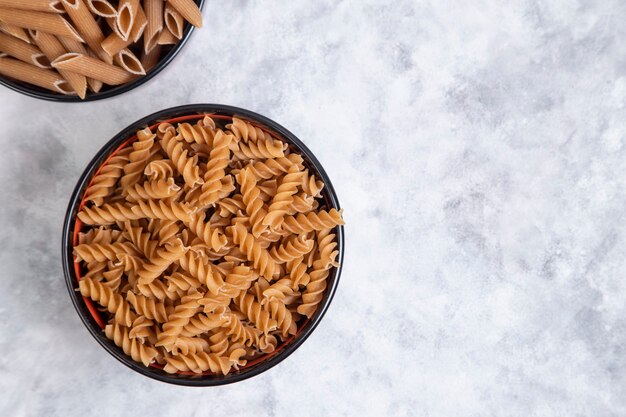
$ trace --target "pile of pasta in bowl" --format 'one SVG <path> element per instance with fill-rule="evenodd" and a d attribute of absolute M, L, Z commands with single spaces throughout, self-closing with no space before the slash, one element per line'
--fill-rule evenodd
<path fill-rule="evenodd" d="M 162 367 L 167 373 L 224 374 L 245 367 L 248 362 L 269 355 L 292 338 L 319 307 L 327 287 L 327 279 L 332 269 L 338 266 L 336 228 L 343 223 L 341 211 L 328 207 L 323 196 L 324 184 L 306 166 L 306 162 L 284 142 L 257 125 L 236 117 L 224 122 L 206 114 L 191 122 L 172 124 L 165 122 L 138 132 L 135 140 L 113 153 L 94 176 L 84 195 L 76 227 L 79 232 L 73 250 L 79 276 L 78 291 L 98 305 L 106 336 L 135 361 L 147 366 Z"/>
<path fill-rule="evenodd" d="M 116 86 L 127 85 L 144 76 L 159 64 L 166 54 L 184 39 L 187 33 L 185 27 L 186 22 L 196 27 L 202 27 L 201 1 L 188 0 L 0 0 L 0 75 L 17 82 L 38 87 L 64 96 L 77 96 L 84 99 Z"/>

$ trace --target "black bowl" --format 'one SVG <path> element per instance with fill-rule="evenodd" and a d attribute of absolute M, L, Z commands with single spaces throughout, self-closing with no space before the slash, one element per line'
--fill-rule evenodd
<path fill-rule="evenodd" d="M 91 334 L 105 350 L 121 362 L 138 373 L 160 381 L 181 385 L 196 386 L 216 386 L 244 380 L 267 370 L 279 363 L 296 350 L 314 330 L 326 312 L 337 288 L 342 266 L 332 269 L 327 281 L 327 289 L 317 310 L 311 318 L 299 326 L 297 334 L 279 346 L 276 351 L 259 362 L 253 361 L 251 365 L 227 375 L 193 375 L 169 374 L 157 367 L 146 367 L 134 361 L 110 340 L 106 338 L 82 296 L 75 290 L 78 285 L 73 256 L 73 240 L 76 216 L 85 191 L 98 169 L 107 157 L 138 131 L 157 122 L 193 114 L 208 114 L 231 117 L 235 115 L 266 127 L 287 143 L 304 158 L 304 164 L 325 183 L 322 195 L 328 208 L 340 209 L 337 197 L 330 180 L 320 163 L 309 149 L 294 135 L 282 126 L 267 118 L 250 111 L 230 106 L 211 104 L 195 104 L 171 108 L 147 116 L 129 126 L 113 137 L 97 154 L 88 165 L 81 177 L 71 197 L 65 218 L 62 240 L 62 257 L 65 279 L 71 299 L 81 319 Z M 342 226 L 338 226 L 335 231 L 337 238 L 338 261 L 342 264 L 344 249 L 344 231 Z"/>
<path fill-rule="evenodd" d="M 164 52 L 158 63 L 144 75 L 128 83 L 117 86 L 110 86 L 104 85 L 101 91 L 97 93 L 88 93 L 84 100 L 75 95 L 65 95 L 57 93 L 29 84 L 11 79 L 7 77 L 0 76 L 0 84 L 1 84 L 17 92 L 39 99 L 58 102 L 85 102 L 98 100 L 113 97 L 122 94 L 142 85 L 153 78 L 165 68 L 176 56 L 188 41 L 194 28 L 191 24 L 186 23 L 183 35 L 179 42 Z M 205 0 L 195 0 L 201 10 Z"/>

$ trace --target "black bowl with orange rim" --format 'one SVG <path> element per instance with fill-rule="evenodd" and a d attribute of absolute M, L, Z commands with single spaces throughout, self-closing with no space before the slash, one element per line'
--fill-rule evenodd
<path fill-rule="evenodd" d="M 81 176 L 71 197 L 65 218 L 62 240 L 62 257 L 65 278 L 70 297 L 81 319 L 91 334 L 106 351 L 128 367 L 141 374 L 157 380 L 178 385 L 197 386 L 216 386 L 240 381 L 257 375 L 273 367 L 293 353 L 310 335 L 317 326 L 326 312 L 337 288 L 343 262 L 344 244 L 344 231 L 342 225 L 336 228 L 339 267 L 333 268 L 327 280 L 327 288 L 317 310 L 311 318 L 299 323 L 296 334 L 277 346 L 274 352 L 254 359 L 245 366 L 225 376 L 207 372 L 201 375 L 186 373 L 168 374 L 157 363 L 147 367 L 134 361 L 104 335 L 105 323 L 94 303 L 89 299 L 85 298 L 76 290 L 82 273 L 81 267 L 73 258 L 73 247 L 77 242 L 82 225 L 76 214 L 85 203 L 83 197 L 93 178 L 113 155 L 136 140 L 136 132 L 148 126 L 152 128 L 162 122 L 173 123 L 198 120 L 209 114 L 218 124 L 225 125 L 231 121 L 233 116 L 244 119 L 289 144 L 293 151 L 302 155 L 305 167 L 315 173 L 325 184 L 322 194 L 326 208 L 340 209 L 336 193 L 328 176 L 320 163 L 313 154 L 296 136 L 280 125 L 265 117 L 250 111 L 230 106 L 213 104 L 195 104 L 171 108 L 146 116 L 124 129 L 112 138 L 94 157 Z"/>
<path fill-rule="evenodd" d="M 53 92 L 40 87 L 19 81 L 0 75 L 0 84 L 10 89 L 28 96 L 39 99 L 56 102 L 86 102 L 109 98 L 128 92 L 140 86 L 149 81 L 157 75 L 167 66 L 172 62 L 188 41 L 195 28 L 190 24 L 186 22 L 182 37 L 176 44 L 164 47 L 159 60 L 156 65 L 149 70 L 146 74 L 124 84 L 115 86 L 110 86 L 104 85 L 101 91 L 95 93 L 90 91 L 83 100 L 75 95 L 65 95 Z M 205 0 L 194 0 L 200 9 L 202 10 Z"/>

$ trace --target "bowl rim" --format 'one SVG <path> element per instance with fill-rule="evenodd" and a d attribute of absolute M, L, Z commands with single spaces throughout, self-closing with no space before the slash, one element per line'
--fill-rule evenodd
<path fill-rule="evenodd" d="M 141 86 L 151 80 L 168 66 L 180 52 L 188 41 L 195 28 L 191 24 L 186 23 L 182 38 L 167 53 L 146 75 L 139 77 L 132 81 L 109 89 L 101 92 L 88 94 L 82 99 L 76 95 L 64 95 L 46 90 L 33 85 L 11 80 L 8 77 L 0 76 L 0 84 L 14 91 L 33 98 L 54 102 L 67 103 L 81 103 L 95 101 L 114 97 L 123 94 Z M 205 0 L 194 0 L 202 11 Z"/>
<path fill-rule="evenodd" d="M 294 146 L 315 171 L 323 182 L 329 208 L 341 209 L 338 198 L 330 179 L 319 161 L 303 142 L 287 129 L 267 117 L 248 110 L 232 106 L 217 104 L 190 104 L 165 109 L 141 118 L 120 131 L 101 148 L 87 165 L 80 177 L 72 193 L 65 216 L 62 234 L 62 259 L 65 281 L 72 302 L 81 320 L 89 332 L 106 351 L 126 366 L 143 375 L 156 380 L 176 385 L 191 386 L 218 386 L 238 382 L 258 375 L 277 365 L 299 348 L 315 329 L 325 315 L 336 292 L 342 270 L 345 244 L 344 227 L 340 226 L 335 227 L 339 266 L 334 268 L 327 279 L 327 288 L 323 298 L 313 316 L 295 336 L 293 340 L 285 346 L 276 354 L 246 370 L 233 372 L 227 375 L 191 376 L 176 374 L 168 374 L 158 368 L 146 367 L 134 361 L 102 334 L 103 332 L 89 312 L 82 296 L 75 290 L 77 281 L 74 269 L 73 249 L 73 236 L 76 213 L 82 200 L 83 194 L 97 170 L 110 154 L 142 128 L 160 121 L 182 116 L 196 114 L 221 114 L 229 116 L 240 116 L 263 125 L 282 136 L 289 144 Z"/>

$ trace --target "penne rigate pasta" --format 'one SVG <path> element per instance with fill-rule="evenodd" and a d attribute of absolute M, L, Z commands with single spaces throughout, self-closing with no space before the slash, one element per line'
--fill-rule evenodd
<path fill-rule="evenodd" d="M 17 67 L 13 60 L 42 69 L 51 69 L 48 74 L 27 72 L 27 77 L 40 76 L 36 85 L 64 94 L 76 94 L 81 98 L 135 80 L 155 67 L 189 31 L 192 26 L 202 27 L 202 14 L 197 4 L 198 0 L 0 0 L 0 57 L 11 59 L 4 62 L 13 72 Z M 56 77 L 52 83 L 51 72 Z"/>
<path fill-rule="evenodd" d="M 107 0 L 87 0 L 88 7 L 92 13 L 98 16 L 106 18 L 112 18 L 116 17 L 117 13 L 117 9 Z"/>
<path fill-rule="evenodd" d="M 111 56 L 117 55 L 117 53 L 131 44 L 137 42 L 143 34 L 147 24 L 146 16 L 142 9 L 140 8 L 136 17 L 134 25 L 127 40 L 122 39 L 116 32 L 111 33 L 101 44 L 102 48 Z"/>
<path fill-rule="evenodd" d="M 168 28 L 164 28 L 159 35 L 157 42 L 158 45 L 171 45 L 177 43 L 178 40 L 175 35 L 172 34 Z"/>
<path fill-rule="evenodd" d="M 20 81 L 38 86 L 51 91 L 63 94 L 73 94 L 75 93 L 67 81 L 62 78 L 57 72 L 50 70 L 37 67 L 12 58 L 2 57 L 0 60 L 0 74 Z"/>
<path fill-rule="evenodd" d="M 49 61 L 52 61 L 67 52 L 61 42 L 53 35 L 44 32 L 36 31 L 31 31 L 30 34 L 35 43 L 46 56 Z M 57 70 L 60 74 L 71 86 L 80 98 L 85 98 L 87 85 L 86 77 L 72 72 L 61 70 Z"/>
<path fill-rule="evenodd" d="M 202 28 L 202 15 L 196 3 L 192 0 L 168 0 L 168 4 L 178 11 L 183 18 L 195 27 Z"/>
<path fill-rule="evenodd" d="M 133 25 L 140 6 L 139 0 L 123 0 L 119 2 L 118 12 L 116 18 L 116 26 L 119 33 L 120 37 L 125 40 L 129 38 L 131 29 Z"/>
<path fill-rule="evenodd" d="M 60 5 L 58 0 L 0 0 L 0 8 L 10 8 L 22 10 L 26 10 L 46 12 L 53 13 L 63 13 L 63 9 Z"/>
<path fill-rule="evenodd" d="M 144 6 L 147 19 L 147 26 L 144 35 L 144 52 L 146 53 L 150 51 L 157 43 L 158 36 L 163 28 L 163 0 L 144 0 Z"/>
<path fill-rule="evenodd" d="M 161 54 L 162 45 L 156 45 L 147 53 L 143 53 L 141 60 L 143 67 L 147 74 L 158 62 Z"/>
<path fill-rule="evenodd" d="M 112 58 L 104 52 L 101 46 L 104 36 L 99 26 L 84 0 L 62 0 L 62 4 L 73 23 L 76 29 L 87 44 L 102 60 L 108 63 L 112 63 Z"/>
<path fill-rule="evenodd" d="M 75 29 L 61 15 L 35 11 L 0 8 L 0 20 L 6 23 L 27 29 L 39 30 L 56 35 L 68 37 L 82 42 L 83 40 Z"/>
<path fill-rule="evenodd" d="M 77 53 L 67 53 L 52 61 L 53 68 L 61 69 L 80 74 L 103 82 L 110 85 L 116 85 L 123 84 L 132 80 L 136 76 L 121 68 L 101 61 L 96 58 Z"/>
<path fill-rule="evenodd" d="M 31 44 L 25 42 L 15 37 L 10 36 L 0 32 L 0 51 L 5 53 L 26 63 L 34 65 L 40 68 L 51 68 L 49 60 L 42 52 L 39 48 Z"/>
<path fill-rule="evenodd" d="M 177 39 L 181 39 L 183 34 L 183 28 L 184 20 L 181 14 L 175 9 L 168 2 L 165 7 L 164 14 L 164 20 L 166 26 L 169 30 Z"/>
<path fill-rule="evenodd" d="M 88 55 L 89 53 L 88 49 L 81 43 L 74 40 L 63 37 L 57 38 L 68 52 L 76 52 L 80 53 L 84 55 Z M 101 81 L 91 78 L 87 78 L 87 83 L 91 91 L 95 92 L 99 92 L 103 86 L 103 84 Z"/>
<path fill-rule="evenodd" d="M 8 24 L 4 22 L 0 21 L 0 31 L 29 43 L 32 43 L 25 29 L 20 27 Z"/>
<path fill-rule="evenodd" d="M 126 71 L 132 74 L 139 75 L 145 75 L 146 73 L 144 68 L 140 60 L 127 48 L 120 51 L 114 58 L 115 63 Z"/>

